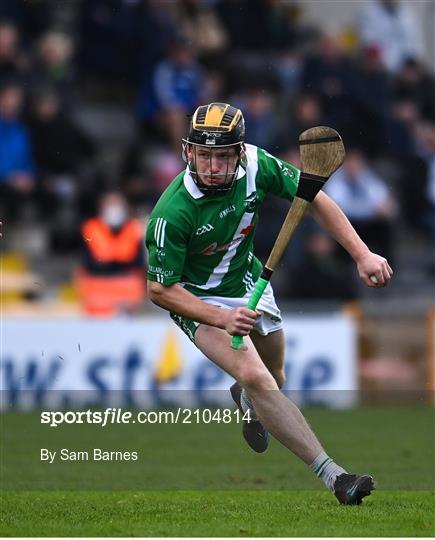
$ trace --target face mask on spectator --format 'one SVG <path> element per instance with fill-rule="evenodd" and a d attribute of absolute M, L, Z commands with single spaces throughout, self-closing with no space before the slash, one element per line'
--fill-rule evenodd
<path fill-rule="evenodd" d="M 102 212 L 101 217 L 106 224 L 110 227 L 114 227 L 115 228 L 120 226 L 126 221 L 127 217 L 127 213 L 124 207 L 120 205 L 111 205 L 105 207 Z"/>

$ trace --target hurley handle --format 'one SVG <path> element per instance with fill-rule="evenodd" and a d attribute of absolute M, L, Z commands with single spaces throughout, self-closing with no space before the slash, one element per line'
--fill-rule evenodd
<path fill-rule="evenodd" d="M 262 295 L 269 282 L 266 278 L 260 277 L 257 282 L 246 307 L 251 310 L 255 310 Z M 233 336 L 232 341 L 232 348 L 237 351 L 243 344 L 243 336 Z"/>
<path fill-rule="evenodd" d="M 302 168 L 298 184 L 297 192 L 261 275 L 249 300 L 247 308 L 255 310 L 259 300 L 280 260 L 285 249 L 313 200 L 333 172 L 339 168 L 344 161 L 345 151 L 341 137 L 334 129 L 324 126 L 317 126 L 304 131 L 299 138 L 300 151 Z M 243 343 L 243 336 L 234 336 L 232 340 L 232 348 L 237 351 Z"/>

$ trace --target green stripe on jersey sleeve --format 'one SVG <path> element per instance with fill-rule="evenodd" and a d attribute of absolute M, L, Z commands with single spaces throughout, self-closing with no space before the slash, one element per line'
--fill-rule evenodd
<path fill-rule="evenodd" d="M 280 197 L 292 200 L 296 194 L 298 186 L 300 171 L 298 168 L 282 160 L 271 155 L 265 150 L 258 148 L 259 175 L 263 178 L 266 185 L 266 191 Z"/>

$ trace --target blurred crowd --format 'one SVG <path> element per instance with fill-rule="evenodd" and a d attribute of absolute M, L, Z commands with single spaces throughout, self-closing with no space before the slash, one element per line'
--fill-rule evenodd
<path fill-rule="evenodd" d="M 338 202 L 368 245 L 388 257 L 394 266 L 398 230 L 407 229 L 426 243 L 428 251 L 435 253 L 435 78 L 422 59 L 422 41 L 410 2 L 395 0 L 368 0 L 360 3 L 353 27 L 333 35 L 303 23 L 303 3 L 274 0 L 93 0 L 77 2 L 19 2 L 3 0 L 0 6 L 0 204 L 5 240 L 3 249 L 20 249 L 9 243 L 7 233 L 26 222 L 30 228 L 39 224 L 47 237 L 48 255 L 68 252 L 82 254 L 82 267 L 93 273 L 83 232 L 84 222 L 100 214 L 101 206 L 124 207 L 123 221 L 106 225 L 117 235 L 132 216 L 143 222 L 164 188 L 183 167 L 179 143 L 186 132 L 188 119 L 198 105 L 212 101 L 228 101 L 244 111 L 248 141 L 298 166 L 298 133 L 314 125 L 330 125 L 342 134 L 347 150 L 347 160 L 325 189 Z M 360 295 L 347 260 L 331 240 L 308 220 L 285 257 L 292 276 L 278 284 L 282 295 L 293 298 L 353 300 Z M 109 172 L 102 156 L 108 147 L 78 120 L 91 107 L 110 112 L 113 107 L 123 109 L 132 119 L 135 136 L 117 142 L 117 158 Z M 269 225 L 258 232 L 257 251 L 264 260 L 288 206 L 272 197 L 264 206 L 262 218 Z M 122 265 L 106 265 L 97 274 L 118 275 Z M 116 140 L 118 125 L 104 126 L 109 140 Z M 435 254 L 431 257 L 426 272 L 435 272 Z"/>

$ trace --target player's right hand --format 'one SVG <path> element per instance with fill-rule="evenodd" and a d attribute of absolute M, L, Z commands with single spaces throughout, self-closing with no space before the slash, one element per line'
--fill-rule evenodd
<path fill-rule="evenodd" d="M 257 312 L 243 307 L 239 307 L 231 310 L 227 312 L 227 318 L 225 326 L 226 331 L 231 335 L 245 336 L 249 334 L 253 327 L 257 319 L 261 315 Z"/>

